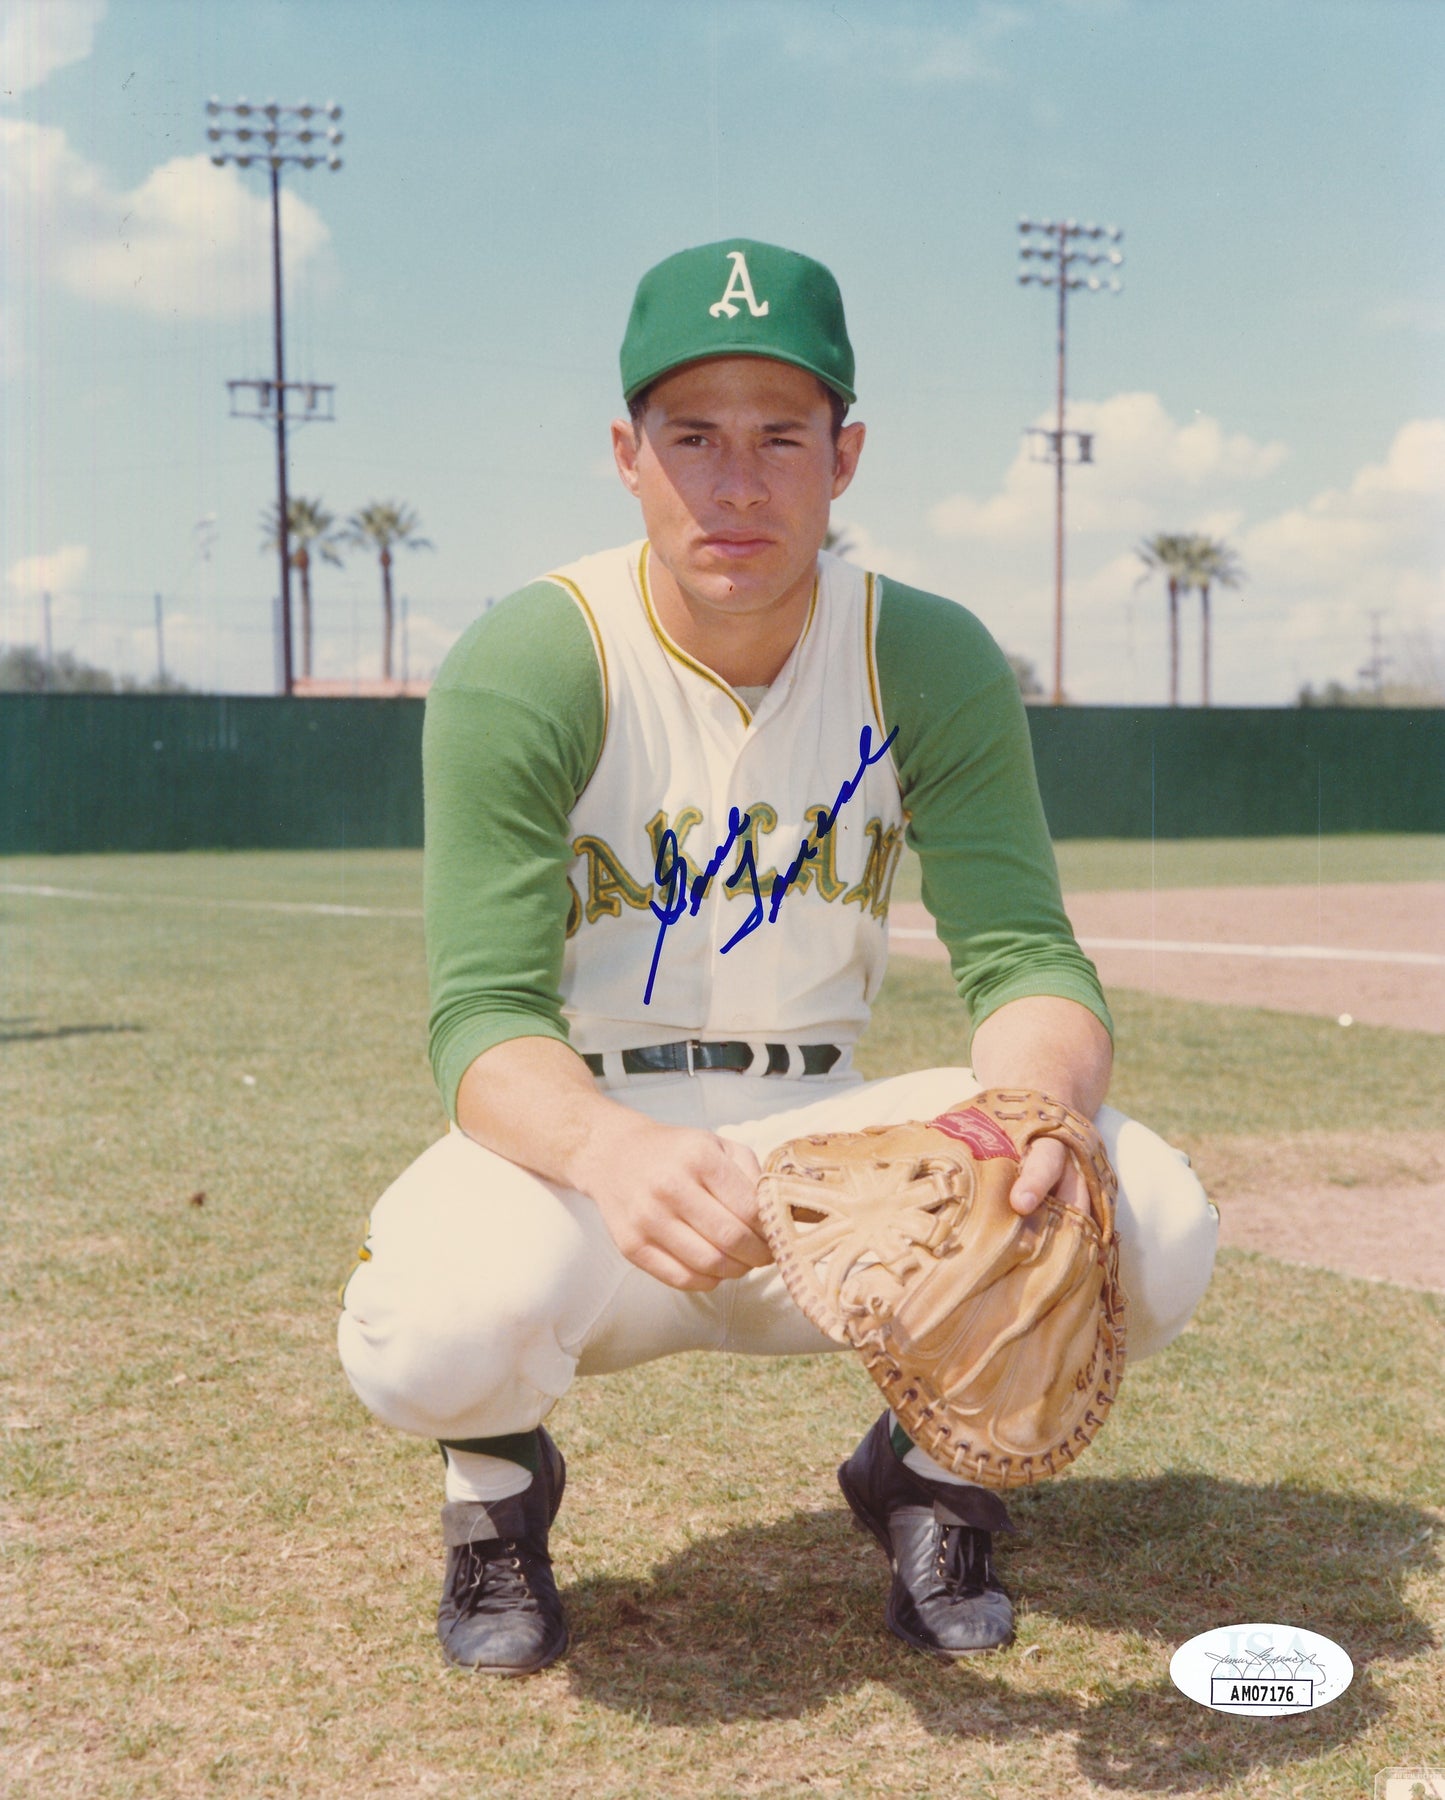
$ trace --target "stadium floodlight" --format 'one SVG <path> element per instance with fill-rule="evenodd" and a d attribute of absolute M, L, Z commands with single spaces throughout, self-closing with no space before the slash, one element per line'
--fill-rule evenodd
<path fill-rule="evenodd" d="M 1057 289 L 1057 369 L 1056 424 L 1054 429 L 1030 428 L 1029 437 L 1042 452 L 1035 459 L 1052 463 L 1055 470 L 1055 571 L 1053 705 L 1064 703 L 1064 545 L 1065 469 L 1068 462 L 1093 463 L 1093 435 L 1065 430 L 1067 298 L 1074 291 L 1121 293 L 1123 285 L 1117 278 L 1083 274 L 1079 266 L 1119 268 L 1124 260 L 1122 251 L 1084 249 L 1079 240 L 1121 242 L 1123 233 L 1118 226 L 1081 223 L 1071 218 L 1034 220 L 1026 214 L 1019 221 L 1021 263 L 1029 266 L 1017 276 L 1020 285 L 1034 284 Z M 1043 271 L 1032 265 L 1043 263 Z"/>
<path fill-rule="evenodd" d="M 258 162 L 269 167 L 272 208 L 273 290 L 275 374 L 271 383 L 244 381 L 228 383 L 234 407 L 238 390 L 263 387 L 267 390 L 256 412 L 233 415 L 264 418 L 276 431 L 282 687 L 288 697 L 294 689 L 291 613 L 291 567 L 286 434 L 288 389 L 305 389 L 307 403 L 304 418 L 328 418 L 316 408 L 316 395 L 333 391 L 324 384 L 285 381 L 280 210 L 280 172 L 286 166 L 310 169 L 320 165 L 339 171 L 343 164 L 337 149 L 343 134 L 333 127 L 342 110 L 333 100 L 323 110 L 333 126 L 325 132 L 311 129 L 308 122 L 322 110 L 305 100 L 291 107 L 271 99 L 259 106 L 242 97 L 228 105 L 213 95 L 204 106 L 207 117 L 215 122 L 207 128 L 206 138 L 217 147 L 209 159 L 218 168 L 231 163 L 243 170 Z M 326 154 L 317 154 L 310 146 L 326 143 Z M 245 122 L 255 118 L 268 122 L 257 127 Z"/>

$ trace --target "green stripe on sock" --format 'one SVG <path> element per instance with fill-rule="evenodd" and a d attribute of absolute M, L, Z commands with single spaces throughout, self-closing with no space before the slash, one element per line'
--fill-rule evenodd
<path fill-rule="evenodd" d="M 900 1423 L 895 1421 L 891 1429 L 890 1439 L 892 1450 L 899 1461 L 903 1461 L 915 1447 L 912 1441 L 903 1429 Z"/>
<path fill-rule="evenodd" d="M 489 1456 L 518 1464 L 534 1476 L 538 1473 L 540 1465 L 540 1442 L 538 1433 L 535 1429 L 529 1432 L 466 1440 L 440 1440 L 439 1445 L 444 1457 L 448 1449 Z"/>

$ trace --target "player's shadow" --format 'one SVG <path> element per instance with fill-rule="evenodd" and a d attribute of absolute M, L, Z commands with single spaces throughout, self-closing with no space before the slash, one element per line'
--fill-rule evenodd
<path fill-rule="evenodd" d="M 888 1567 L 873 1541 L 855 1531 L 843 1505 L 701 1540 L 661 1563 L 643 1580 L 595 1577 L 563 1589 L 578 1641 L 566 1667 L 574 1687 L 590 1699 L 663 1725 L 717 1719 L 803 1717 L 866 1682 L 887 1682 L 910 1704 L 923 1727 L 939 1737 L 1009 1739 L 1068 1732 L 1083 1773 L 1103 1785 L 1164 1792 L 1245 1774 L 1252 1766 L 1309 1758 L 1360 1733 L 1386 1708 L 1371 1679 L 1371 1663 L 1410 1656 L 1434 1643 L 1428 1625 L 1400 1597 L 1405 1575 L 1438 1562 L 1431 1516 L 1412 1507 L 1289 1485 L 1258 1486 L 1181 1473 L 1145 1480 L 1068 1478 L 1012 1499 L 1017 1535 L 1001 1540 L 1000 1573 L 1019 1607 L 1022 1643 L 982 1660 L 945 1664 L 913 1652 L 886 1632 L 881 1619 Z M 1199 1706 L 1173 1688 L 1167 1666 L 1177 1645 L 1214 1626 L 1259 1621 L 1301 1626 L 1343 1644 L 1355 1662 L 1355 1681 L 1340 1699 L 1313 1712 L 1272 1721 L 1268 1733 Z M 1101 1639 L 1096 1653 L 1080 1652 L 1078 1627 L 1142 1637 L 1158 1651 L 1141 1679 L 1137 1649 Z M 1112 1671 L 1127 1652 L 1133 1675 Z M 1069 1628 L 1050 1642 L 1049 1620 Z"/>

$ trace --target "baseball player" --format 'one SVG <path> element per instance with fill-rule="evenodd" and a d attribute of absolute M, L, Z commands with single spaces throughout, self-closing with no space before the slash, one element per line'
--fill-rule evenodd
<path fill-rule="evenodd" d="M 864 446 L 842 300 L 828 269 L 786 249 L 738 238 L 672 255 L 641 280 L 621 348 L 625 416 L 610 427 L 617 471 L 641 509 L 641 539 L 557 568 L 494 607 L 461 636 L 429 695 L 425 730 L 425 893 L 433 1068 L 453 1125 L 381 1198 L 345 1295 L 339 1346 L 349 1380 L 376 1417 L 444 1446 L 446 1570 L 437 1631 L 453 1663 L 508 1675 L 544 1668 L 568 1645 L 547 1539 L 563 1495 L 564 1459 L 542 1422 L 573 1381 L 686 1349 L 799 1355 L 836 1348 L 790 1300 L 757 1223 L 759 1157 L 796 1134 L 932 1117 L 985 1086 L 1038 1088 L 1095 1119 L 1121 1178 L 1118 1226 L 1133 1357 L 1159 1350 L 1189 1318 L 1213 1269 L 1216 1217 L 1181 1156 L 1103 1103 L 1113 1054 L 1107 1005 L 1064 913 L 1016 681 L 996 644 L 967 610 L 822 552 L 831 503 L 849 487 Z M 960 1481 L 923 1455 L 885 1412 L 838 1473 L 848 1504 L 890 1551 L 889 1627 L 917 1648 L 951 1658 L 1008 1642 L 1013 1610 L 993 1568 L 992 1536 L 1009 1524 L 999 1495 Z M 970 1068 L 940 1068 L 865 1084 L 850 1059 L 885 971 L 890 887 L 905 837 L 921 858 L 923 887 L 972 1026 Z M 1077 1174 L 1056 1141 L 1029 1149 L 1010 1200 L 1026 1216 L 1051 1192 L 1079 1204 Z"/>

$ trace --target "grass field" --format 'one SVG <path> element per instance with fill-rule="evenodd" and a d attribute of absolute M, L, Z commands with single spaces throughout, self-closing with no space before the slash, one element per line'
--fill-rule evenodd
<path fill-rule="evenodd" d="M 1130 1371 L 1108 1429 L 1074 1474 L 1022 1497 L 1001 1562 L 1021 1612 L 1018 1644 L 985 1661 L 950 1668 L 913 1656 L 881 1629 L 884 1561 L 846 1522 L 832 1470 L 877 1411 L 868 1382 L 843 1357 L 781 1362 L 691 1356 L 578 1386 L 551 1421 L 571 1465 L 554 1544 L 577 1647 L 557 1668 L 527 1683 L 489 1683 L 444 1668 L 432 1632 L 440 1566 L 436 1449 L 375 1427 L 349 1393 L 333 1353 L 335 1301 L 372 1198 L 439 1129 L 424 1047 L 424 981 L 415 856 L 358 853 L 31 860 L 0 863 L 0 1232 L 0 1678 L 0 1792 L 71 1800 L 149 1795 L 748 1796 L 1363 1796 L 1381 1767 L 1445 1758 L 1445 1394 L 1445 1301 L 1229 1253 L 1194 1323 L 1169 1352 Z M 1119 994 L 1119 1103 L 1187 1144 L 1203 1169 L 1251 1134 L 1407 1134 L 1438 1125 L 1445 1039 Z M 1166 1673 L 1173 1648 L 1213 1624 L 1294 1622 L 1342 1642 L 1357 1665 L 1351 1690 L 1320 1712 L 1274 1721 L 1211 1715 L 1175 1692 Z M 870 1074 L 957 1058 L 965 1035 L 938 966 L 895 963 L 863 1059 Z M 1378 840 L 1371 879 L 1435 874 L 1426 843 Z M 113 896 L 72 900 L 2 891 L 6 882 Z M 368 914 L 263 910 L 275 901 L 379 909 Z"/>
<path fill-rule="evenodd" d="M 1317 838 L 1198 839 L 1157 842 L 1146 840 L 1064 840 L 1055 845 L 1063 886 L 1070 892 L 1130 889 L 1430 880 L 1445 880 L 1445 837 L 1434 834 L 1348 834 Z M 906 852 L 894 882 L 893 897 L 903 901 L 920 899 L 919 869 L 916 857 Z"/>

